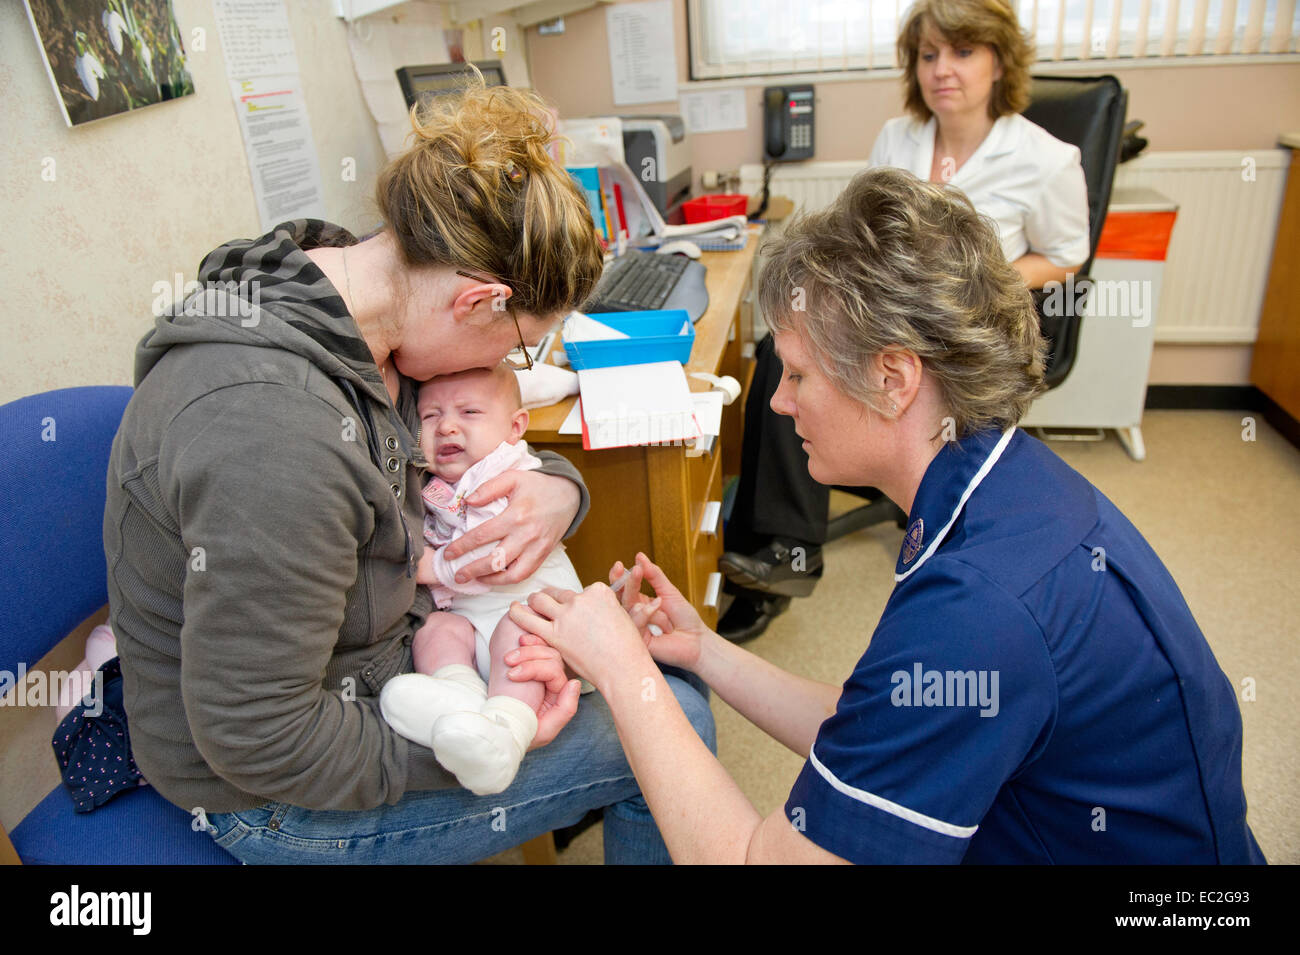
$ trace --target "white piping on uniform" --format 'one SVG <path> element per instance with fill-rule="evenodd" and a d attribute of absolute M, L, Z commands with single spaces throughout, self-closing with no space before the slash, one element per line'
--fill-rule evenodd
<path fill-rule="evenodd" d="M 956 520 L 968 499 L 996 463 L 1005 449 L 1016 429 L 1013 425 L 1003 435 L 984 463 L 971 480 L 961 497 L 947 523 L 939 532 L 914 566 L 901 575 L 895 574 L 895 582 L 901 582 L 918 569 L 938 547 Z"/>
<path fill-rule="evenodd" d="M 843 794 L 909 822 L 940 834 L 957 838 L 970 838 L 977 831 L 978 826 L 964 827 L 938 820 L 842 782 L 818 760 L 814 752 L 810 749 L 809 760 L 818 773 L 834 788 Z"/>

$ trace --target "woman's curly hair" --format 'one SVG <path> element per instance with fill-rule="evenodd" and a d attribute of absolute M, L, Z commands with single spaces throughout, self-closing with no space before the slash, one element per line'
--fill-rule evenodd
<path fill-rule="evenodd" d="M 376 189 L 377 208 L 411 266 L 448 265 L 496 278 L 511 287 L 510 310 L 546 317 L 572 308 L 587 299 L 601 276 L 603 253 L 586 200 L 569 174 L 552 157 L 549 148 L 555 138 L 554 115 L 534 92 L 506 87 L 486 87 L 480 76 L 457 95 L 435 96 L 411 109 L 414 142 L 380 173 Z"/>

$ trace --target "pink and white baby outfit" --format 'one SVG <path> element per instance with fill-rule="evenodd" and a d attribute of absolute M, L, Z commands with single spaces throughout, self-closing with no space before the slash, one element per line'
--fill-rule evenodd
<path fill-rule="evenodd" d="M 427 510 L 424 528 L 426 541 L 437 549 L 433 558 L 433 569 L 439 583 L 430 589 L 439 610 L 448 610 L 466 618 L 475 629 L 477 669 L 484 680 L 488 680 L 490 660 L 488 642 L 497 625 L 514 601 L 525 601 L 530 594 L 547 586 L 581 592 L 582 585 L 561 544 L 557 544 L 538 570 L 530 577 L 516 584 L 489 586 L 477 580 L 459 584 L 455 579 L 455 572 L 475 561 L 492 555 L 496 543 L 487 544 L 449 562 L 443 555 L 443 548 L 457 538 L 503 512 L 509 504 L 504 496 L 481 506 L 471 506 L 464 500 L 486 482 L 509 470 L 532 470 L 542 467 L 541 461 L 528 452 L 526 444 L 521 441 L 513 444 L 504 442 L 469 468 L 454 486 L 434 475 L 425 485 L 422 494 Z"/>

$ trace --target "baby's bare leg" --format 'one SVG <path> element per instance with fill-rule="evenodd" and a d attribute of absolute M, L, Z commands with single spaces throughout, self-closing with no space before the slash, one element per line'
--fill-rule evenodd
<path fill-rule="evenodd" d="M 545 685 L 539 681 L 517 682 L 508 677 L 509 666 L 504 662 L 504 655 L 519 647 L 519 638 L 524 631 L 507 616 L 502 618 L 489 640 L 490 662 L 488 696 L 508 696 L 520 700 L 537 712 L 540 708 L 545 695 Z"/>
<path fill-rule="evenodd" d="M 478 795 L 498 794 L 510 786 L 538 728 L 537 713 L 544 699 L 545 685 L 537 681 L 519 682 L 510 680 L 504 656 L 518 645 L 522 630 L 505 616 L 497 626 L 489 642 L 490 668 L 489 694 L 480 712 L 454 712 L 439 718 L 433 727 L 432 748 L 441 765 L 456 775 L 461 784 Z"/>
<path fill-rule="evenodd" d="M 439 612 L 431 615 L 414 637 L 412 642 L 413 662 L 417 672 L 400 674 L 387 682 L 381 693 L 380 704 L 381 712 L 390 726 L 399 734 L 424 746 L 430 746 L 435 722 L 449 713 L 468 712 L 477 715 L 486 698 L 485 687 L 474 664 L 475 648 L 474 630 L 468 620 L 453 613 Z"/>
<path fill-rule="evenodd" d="M 434 612 L 428 617 L 425 624 L 415 633 L 412 643 L 413 663 L 416 672 L 431 675 L 449 664 L 462 664 L 475 667 L 475 640 L 473 627 L 466 618 L 450 612 Z"/>

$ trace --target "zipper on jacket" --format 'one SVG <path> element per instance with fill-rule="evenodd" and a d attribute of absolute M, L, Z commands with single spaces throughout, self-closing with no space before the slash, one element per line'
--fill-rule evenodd
<path fill-rule="evenodd" d="M 351 382 L 342 378 L 336 380 L 349 397 L 350 401 L 361 417 L 367 436 L 367 445 L 373 465 L 383 474 L 387 473 L 384 466 L 377 433 L 370 410 L 369 402 L 361 400 Z M 415 578 L 416 563 L 411 535 L 405 518 L 403 501 L 400 494 L 395 494 L 398 513 L 404 536 L 404 558 L 406 562 L 406 577 Z"/>

